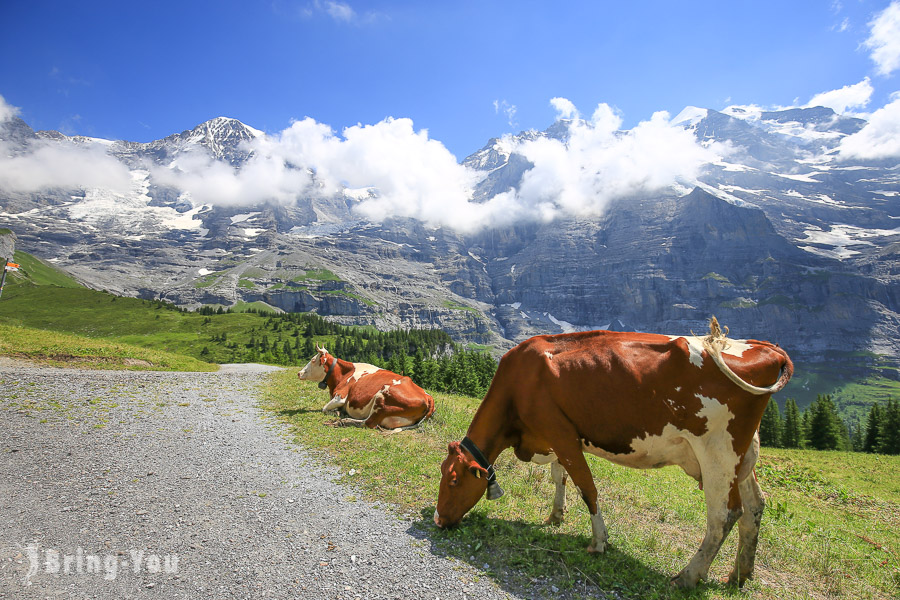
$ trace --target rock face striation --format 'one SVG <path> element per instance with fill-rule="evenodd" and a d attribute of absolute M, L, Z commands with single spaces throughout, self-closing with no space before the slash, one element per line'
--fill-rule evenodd
<path fill-rule="evenodd" d="M 360 191 L 316 192 L 316 173 L 286 164 L 313 183 L 292 197 L 245 202 L 198 202 L 163 175 L 185 160 L 200 158 L 237 173 L 246 166 L 266 135 L 233 119 L 217 118 L 188 131 L 146 144 L 67 137 L 55 132 L 34 132 L 17 117 L 0 124 L 0 142 L 9 156 L 26 155 L 46 146 L 100 150 L 129 169 L 133 188 L 122 193 L 101 188 L 0 190 L 0 225 L 16 233 L 20 248 L 56 264 L 90 286 L 126 295 L 163 299 L 190 307 L 260 301 L 285 311 L 314 311 L 341 322 L 391 327 L 441 327 L 460 340 L 505 349 L 531 335 L 596 328 L 684 333 L 702 331 L 713 314 L 737 336 L 769 339 L 812 361 L 833 352 L 874 352 L 896 362 L 900 357 L 900 167 L 897 160 L 836 160 L 841 139 L 859 132 L 867 123 L 820 107 L 770 112 L 687 110 L 672 121 L 693 134 L 701 144 L 725 144 L 731 151 L 721 160 L 706 164 L 695 181 L 616 198 L 599 214 L 528 222 L 466 234 L 403 217 L 368 223 L 355 209 Z M 524 142 L 545 139 L 568 143 L 573 123 L 561 120 L 546 130 L 493 141 L 461 162 L 477 176 L 473 199 L 479 203 L 520 187 L 534 165 L 518 150 Z"/>

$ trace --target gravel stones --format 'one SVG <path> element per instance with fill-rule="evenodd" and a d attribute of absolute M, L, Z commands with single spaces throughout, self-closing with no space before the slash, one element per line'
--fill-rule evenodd
<path fill-rule="evenodd" d="M 472 566 L 433 553 L 422 523 L 405 520 L 357 498 L 358 492 L 335 482 L 337 472 L 287 440 L 285 427 L 256 409 L 257 388 L 269 367 L 232 364 L 215 373 L 173 373 L 42 368 L 7 359 L 0 361 L 0 598 L 78 597 L 83 598 L 384 598 L 516 598 Z"/>

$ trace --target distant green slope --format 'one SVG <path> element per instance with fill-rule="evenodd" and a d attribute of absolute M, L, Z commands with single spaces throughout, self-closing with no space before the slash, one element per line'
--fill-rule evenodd
<path fill-rule="evenodd" d="M 211 362 L 230 362 L 224 346 L 220 348 L 212 340 L 223 336 L 236 342 L 250 337 L 252 330 L 261 326 L 261 318 L 255 314 L 226 314 L 209 317 L 194 313 L 185 313 L 165 303 L 117 296 L 83 287 L 62 287 L 22 282 L 6 288 L 0 301 L 0 323 L 68 333 L 95 338 L 101 338 L 185 355 Z"/>
<path fill-rule="evenodd" d="M 186 356 L 102 339 L 96 339 L 53 331 L 0 324 L 0 355 L 35 360 L 52 365 L 74 365 L 82 368 L 193 371 L 215 371 L 218 366 Z"/>
<path fill-rule="evenodd" d="M 18 281 L 28 280 L 35 285 L 49 285 L 67 288 L 79 288 L 83 286 L 66 273 L 25 252 L 15 251 L 13 261 L 20 265 L 19 272 L 12 271 L 8 273 L 8 284 Z"/>

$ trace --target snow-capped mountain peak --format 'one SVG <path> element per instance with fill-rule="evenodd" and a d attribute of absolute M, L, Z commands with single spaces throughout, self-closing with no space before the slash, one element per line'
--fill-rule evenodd
<path fill-rule="evenodd" d="M 681 125 L 687 128 L 696 126 L 700 121 L 707 117 L 709 110 L 692 106 L 687 106 L 670 122 L 674 125 Z"/>

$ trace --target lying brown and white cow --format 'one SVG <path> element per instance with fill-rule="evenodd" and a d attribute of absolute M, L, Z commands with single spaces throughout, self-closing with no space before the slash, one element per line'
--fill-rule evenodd
<path fill-rule="evenodd" d="M 434 413 L 434 399 L 409 378 L 365 363 L 354 363 L 338 359 L 328 353 L 326 349 L 317 347 L 317 355 L 297 374 L 300 380 L 318 380 L 320 389 L 329 389 L 330 401 L 322 408 L 323 412 L 336 411 L 346 416 L 338 422 L 342 425 L 349 425 L 398 430 L 416 427 Z"/>
<path fill-rule="evenodd" d="M 578 488 L 590 512 L 593 536 L 588 552 L 605 551 L 608 537 L 598 502 L 598 494 L 583 452 L 588 452 L 625 466 L 647 469 L 676 464 L 702 485 L 707 508 L 707 532 L 697 553 L 672 581 L 675 586 L 692 587 L 706 577 L 712 561 L 736 521 L 740 525 L 737 559 L 728 581 L 742 584 L 752 574 L 764 502 L 753 471 L 758 455 L 758 427 L 770 395 L 785 387 L 794 370 L 786 351 L 768 342 L 727 340 L 713 319 L 710 336 L 702 337 L 597 331 L 533 337 L 513 348 L 502 358 L 491 385 L 462 442 L 452 442 L 441 468 L 442 476 L 434 521 L 439 528 L 456 525 L 487 490 L 488 500 L 502 496 L 492 465 L 503 450 L 512 446 L 519 460 L 550 464 L 556 492 L 548 522 L 560 523 L 565 509 L 565 485 L 567 474 Z"/>

